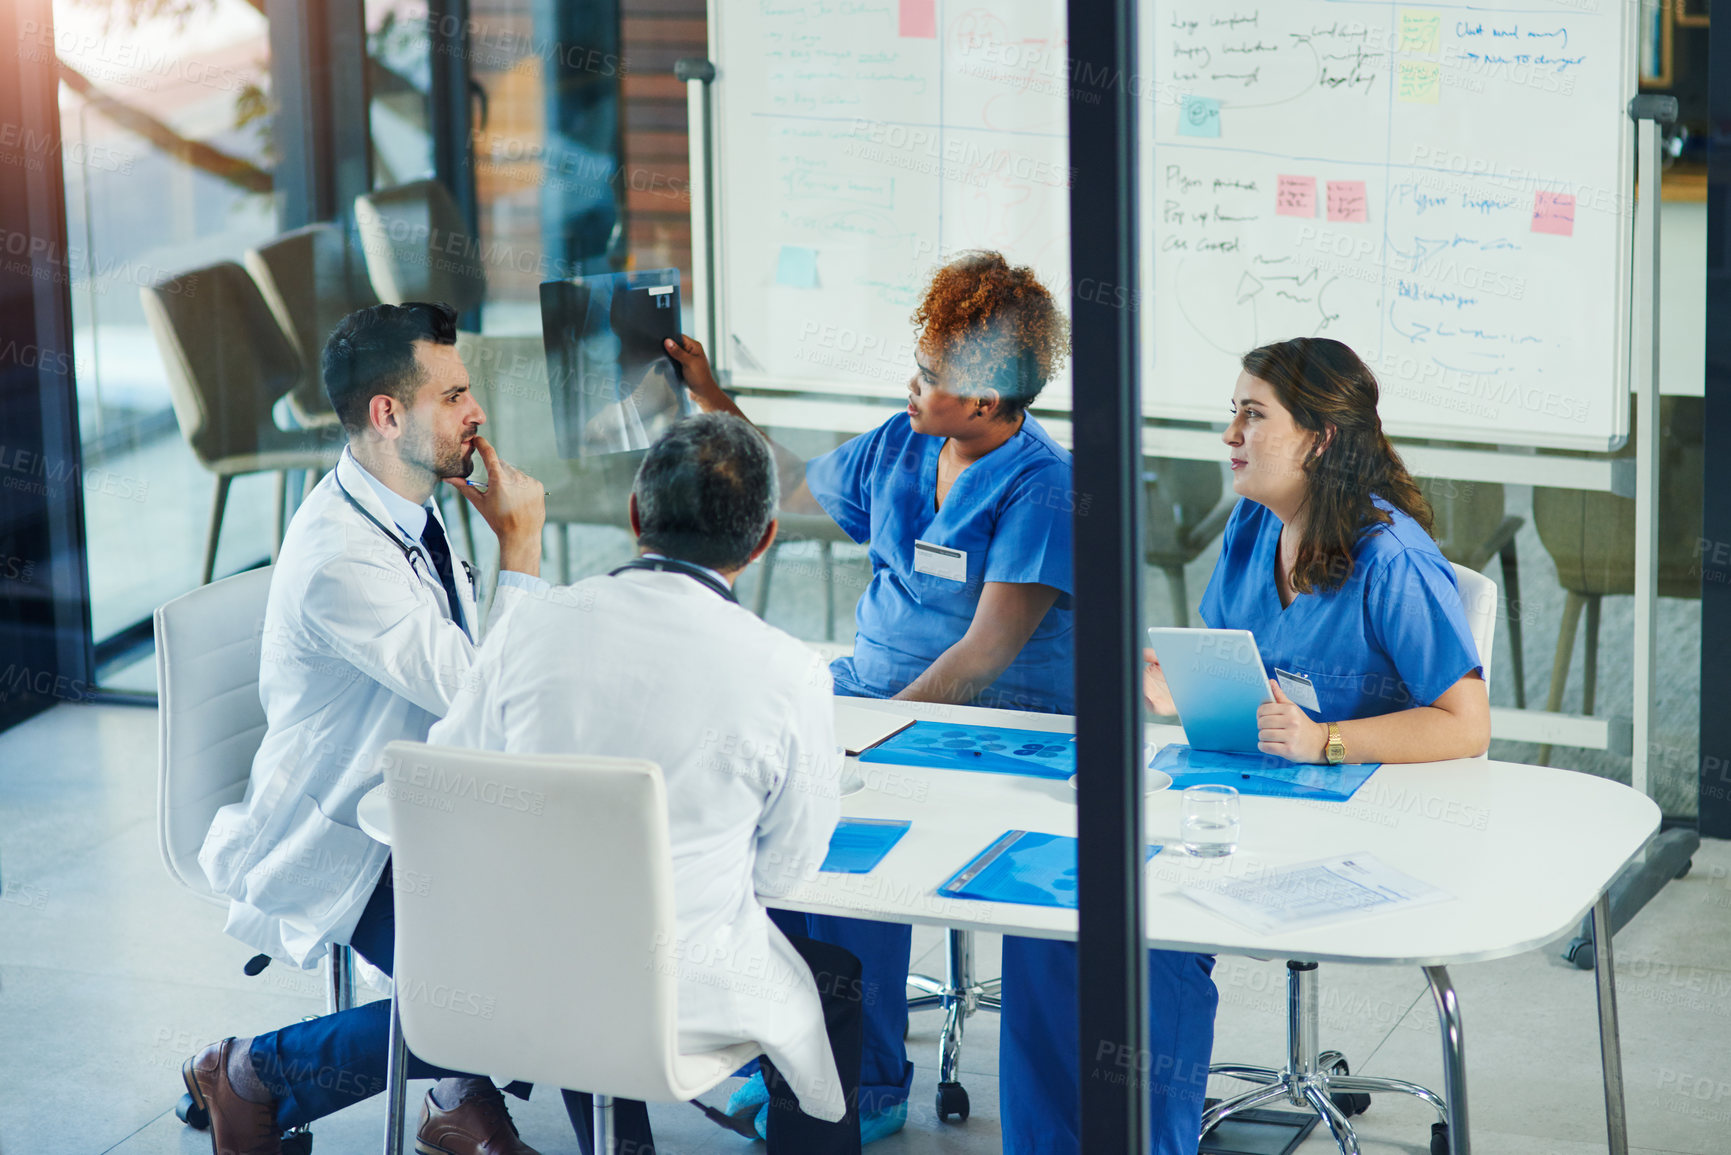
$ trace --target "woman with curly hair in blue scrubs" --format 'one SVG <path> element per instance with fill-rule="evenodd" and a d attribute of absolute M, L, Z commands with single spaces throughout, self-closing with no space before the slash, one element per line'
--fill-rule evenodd
<path fill-rule="evenodd" d="M 855 541 L 869 542 L 873 579 L 858 603 L 854 653 L 831 664 L 838 694 L 1073 713 L 1071 574 L 1071 457 L 1026 410 L 1068 353 L 1067 322 L 1030 268 L 1010 266 L 997 252 L 968 253 L 937 270 L 912 318 L 916 328 L 915 366 L 905 411 L 804 466 L 802 487 L 793 461 L 783 508 L 823 510 Z M 861 959 L 867 999 L 860 1109 L 863 1141 L 881 1138 L 904 1126 L 913 1071 L 904 1043 L 911 926 L 828 916 L 809 916 L 806 935 L 847 948 Z M 700 346 L 688 338 L 668 345 L 700 407 L 739 412 L 715 384 Z M 729 1113 L 748 1111 L 763 1094 L 754 1081 L 733 1096 Z"/>

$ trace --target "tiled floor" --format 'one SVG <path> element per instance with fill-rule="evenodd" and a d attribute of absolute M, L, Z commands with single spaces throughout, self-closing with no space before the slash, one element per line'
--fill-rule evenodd
<path fill-rule="evenodd" d="M 221 935 L 222 913 L 177 887 L 160 865 L 155 842 L 155 712 L 127 707 L 63 706 L 0 737 L 0 1154 L 208 1153 L 208 1139 L 173 1118 L 180 1061 L 210 1039 L 267 1029 L 323 1007 L 316 978 L 272 968 L 253 980 L 240 973 L 248 950 Z M 1622 933 L 1616 943 L 1630 1137 L 1636 1151 L 1719 1155 L 1731 1147 L 1731 846 L 1712 841 L 1696 856 L 1694 872 L 1672 885 Z M 1604 1151 L 1592 974 L 1574 970 L 1549 949 L 1455 971 L 1464 1010 L 1475 1150 L 1482 1155 L 1578 1155 Z M 1361 1070 L 1441 1085 L 1435 1017 L 1418 971 L 1332 965 L 1323 971 L 1322 1034 Z M 998 1151 L 997 1022 L 987 1014 L 972 1019 L 962 1064 L 975 1112 L 965 1124 L 938 1124 L 933 1112 L 936 1013 L 916 1015 L 909 1045 L 919 1070 L 908 1130 L 874 1147 L 873 1153 Z M 1280 962 L 1222 958 L 1215 973 L 1222 994 L 1215 1059 L 1274 1063 L 1284 1051 L 1283 967 Z M 1358 1128 L 1366 1153 L 1425 1154 L 1430 1120 L 1419 1103 L 1380 1097 Z M 653 1108 L 663 1151 L 747 1155 L 751 1145 L 714 1127 L 688 1106 Z M 379 1150 L 383 1105 L 376 1099 L 318 1124 L 315 1150 L 322 1155 Z M 557 1098 L 539 1095 L 515 1112 L 526 1138 L 547 1155 L 577 1150 Z M 927 970 L 942 966 L 937 932 L 918 929 L 914 947 Z M 981 971 L 995 971 L 997 942 L 981 936 Z M 1332 1149 L 1326 1138 L 1315 1134 L 1301 1150 L 1312 1155 Z"/>

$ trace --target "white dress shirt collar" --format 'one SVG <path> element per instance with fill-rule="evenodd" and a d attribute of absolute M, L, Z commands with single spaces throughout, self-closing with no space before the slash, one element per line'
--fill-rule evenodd
<path fill-rule="evenodd" d="M 375 491 L 394 521 L 409 539 L 417 543 L 421 542 L 427 520 L 430 515 L 430 504 L 418 505 L 398 494 L 364 467 L 357 459 L 351 458 L 359 471 Z"/>

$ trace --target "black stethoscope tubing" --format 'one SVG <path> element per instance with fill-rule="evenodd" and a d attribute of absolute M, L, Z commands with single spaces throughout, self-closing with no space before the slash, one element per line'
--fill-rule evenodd
<path fill-rule="evenodd" d="M 737 597 L 727 585 L 694 564 L 670 558 L 653 558 L 639 557 L 609 572 L 609 576 L 616 576 L 626 571 L 637 570 L 678 573 L 691 578 L 728 601 L 737 604 Z"/>

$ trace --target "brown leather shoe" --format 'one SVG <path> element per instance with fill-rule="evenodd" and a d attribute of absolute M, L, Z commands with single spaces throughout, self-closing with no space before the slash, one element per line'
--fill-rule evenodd
<path fill-rule="evenodd" d="M 424 1100 L 415 1149 L 418 1155 L 539 1155 L 536 1151 L 521 1140 L 506 1108 L 502 1092 L 492 1087 L 489 1093 L 471 1095 L 449 1110 L 439 1108 L 429 1091 Z"/>
<path fill-rule="evenodd" d="M 183 1081 L 196 1106 L 208 1113 L 210 1134 L 215 1155 L 281 1155 L 280 1134 L 275 1125 L 273 1105 L 254 1103 L 242 1098 L 229 1082 L 227 1068 L 230 1052 L 236 1040 L 232 1037 L 210 1046 L 183 1064 Z"/>

